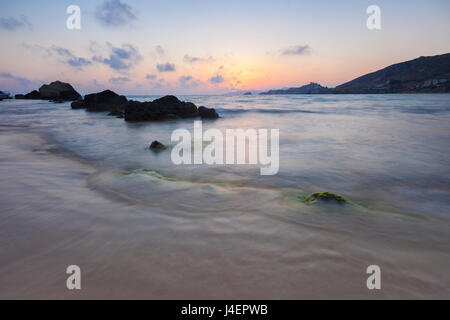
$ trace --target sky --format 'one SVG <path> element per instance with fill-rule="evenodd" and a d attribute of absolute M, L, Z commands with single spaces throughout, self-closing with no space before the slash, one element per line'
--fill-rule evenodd
<path fill-rule="evenodd" d="M 406 0 L 402 1 L 384 0 L 327 0 L 317 1 L 283 0 L 66 0 L 0 0 L 0 35 L 2 42 L 0 53 L 0 90 L 16 93 L 26 93 L 54 80 L 69 82 L 82 94 L 111 89 L 122 94 L 216 94 L 301 86 L 313 82 L 332 87 L 398 62 L 450 52 L 450 0 Z M 381 15 L 381 30 L 368 30 L 366 23 L 369 16 L 366 11 L 370 5 L 378 5 Z M 81 10 L 81 29 L 67 29 L 69 15 L 66 8 L 76 4 Z"/>

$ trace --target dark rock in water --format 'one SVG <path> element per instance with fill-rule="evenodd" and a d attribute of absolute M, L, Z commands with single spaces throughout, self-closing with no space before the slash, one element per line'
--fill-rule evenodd
<path fill-rule="evenodd" d="M 198 108 L 198 109 L 200 116 L 203 119 L 215 119 L 219 118 L 219 116 L 214 108 L 207 108 L 203 106 L 202 106 Z"/>
<path fill-rule="evenodd" d="M 85 103 L 84 105 L 84 101 L 80 100 L 78 101 L 73 101 L 71 105 L 72 109 L 82 109 L 86 108 Z"/>
<path fill-rule="evenodd" d="M 117 109 L 112 111 L 107 115 L 110 116 L 116 116 L 118 118 L 124 118 L 124 113 L 123 109 L 119 108 Z"/>
<path fill-rule="evenodd" d="M 218 114 L 214 109 L 210 109 L 203 107 L 198 108 L 194 103 L 180 101 L 177 97 L 169 95 L 149 102 L 128 101 L 125 96 L 121 96 L 109 90 L 103 92 L 86 95 L 83 100 L 73 102 L 71 106 L 74 110 L 84 108 L 90 111 L 108 111 L 110 116 L 116 116 L 120 118 L 125 118 L 126 121 L 133 121 L 137 122 L 144 121 L 156 121 L 173 120 L 187 118 L 200 117 L 206 119 L 218 119 Z"/>
<path fill-rule="evenodd" d="M 247 96 L 251 96 L 252 94 L 252 92 L 246 92 L 242 95 Z"/>
<path fill-rule="evenodd" d="M 161 143 L 158 141 L 153 141 L 149 148 L 151 150 L 156 151 L 160 151 L 166 149 L 166 146 Z"/>
<path fill-rule="evenodd" d="M 25 99 L 25 95 L 21 94 L 17 94 L 16 96 L 15 94 L 15 99 Z"/>
<path fill-rule="evenodd" d="M 39 91 L 41 99 L 48 100 L 53 100 L 57 102 L 81 100 L 81 95 L 77 92 L 75 90 L 70 84 L 59 81 L 55 81 L 47 85 L 47 84 L 40 87 Z"/>
<path fill-rule="evenodd" d="M 29 93 L 24 95 L 24 98 L 27 99 L 40 100 L 41 98 L 41 97 L 40 93 L 36 90 L 33 91 Z"/>
<path fill-rule="evenodd" d="M 125 110 L 125 121 L 159 121 L 171 119 L 185 118 L 198 117 L 200 114 L 195 104 L 188 102 L 183 102 L 174 96 L 167 96 L 157 99 L 151 102 L 144 102 L 130 101 Z"/>
<path fill-rule="evenodd" d="M 125 96 L 121 96 L 117 94 L 110 90 L 106 90 L 102 92 L 86 95 L 81 103 L 72 104 L 72 108 L 85 108 L 89 111 L 94 111 L 101 112 L 103 111 L 116 112 L 119 110 L 123 111 L 128 102 Z"/>

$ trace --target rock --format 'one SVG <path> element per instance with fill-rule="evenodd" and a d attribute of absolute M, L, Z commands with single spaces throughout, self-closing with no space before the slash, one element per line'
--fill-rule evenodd
<path fill-rule="evenodd" d="M 310 205 L 315 204 L 321 202 L 331 203 L 344 204 L 349 202 L 347 199 L 342 196 L 341 195 L 329 192 L 317 192 L 309 195 L 305 197 L 301 197 L 301 200 L 305 203 Z"/>
<path fill-rule="evenodd" d="M 123 111 L 125 107 L 128 103 L 128 101 L 125 96 L 121 96 L 117 94 L 110 90 L 106 90 L 99 93 L 90 94 L 85 96 L 82 104 L 75 104 L 76 107 L 81 108 L 85 108 L 89 111 L 101 112 L 103 111 L 116 112 L 119 110 Z"/>
<path fill-rule="evenodd" d="M 157 99 L 151 102 L 144 102 L 130 101 L 125 110 L 125 121 L 159 121 L 171 119 L 186 118 L 196 117 L 200 115 L 197 108 L 192 102 L 182 102 L 174 96 L 167 96 Z"/>
<path fill-rule="evenodd" d="M 21 94 L 17 94 L 16 96 L 15 94 L 15 99 L 25 99 L 25 95 Z"/>
<path fill-rule="evenodd" d="M 72 110 L 73 109 L 81 109 L 86 108 L 85 103 L 84 105 L 84 101 L 80 100 L 76 101 L 75 101 L 71 103 Z"/>
<path fill-rule="evenodd" d="M 173 120 L 187 118 L 200 117 L 206 119 L 217 119 L 218 115 L 214 109 L 210 109 L 203 107 L 198 108 L 194 103 L 180 101 L 177 97 L 169 95 L 149 102 L 128 101 L 125 96 L 120 96 L 110 90 L 107 90 L 102 92 L 93 94 L 86 95 L 83 100 L 73 102 L 71 105 L 73 109 L 78 109 L 85 108 L 89 111 L 108 111 L 110 116 L 116 116 L 120 118 L 125 118 L 126 121 L 133 121 L 137 122 L 144 121 L 156 121 Z"/>
<path fill-rule="evenodd" d="M 112 111 L 107 115 L 109 116 L 116 116 L 118 118 L 124 118 L 124 113 L 123 109 L 117 108 L 119 109 L 116 109 Z"/>
<path fill-rule="evenodd" d="M 33 91 L 27 94 L 25 94 L 24 98 L 27 99 L 40 100 L 41 98 L 40 93 L 36 90 Z"/>
<path fill-rule="evenodd" d="M 198 109 L 200 116 L 203 119 L 215 119 L 219 118 L 219 116 L 214 108 L 207 108 L 203 106 L 202 106 L 198 108 Z"/>
<path fill-rule="evenodd" d="M 161 143 L 158 141 L 153 141 L 149 148 L 151 150 L 156 151 L 160 151 L 166 149 L 166 146 Z"/>
<path fill-rule="evenodd" d="M 75 90 L 70 84 L 59 81 L 55 81 L 47 85 L 47 84 L 40 87 L 39 91 L 41 99 L 48 100 L 53 100 L 58 102 L 63 101 L 73 101 L 81 99 L 81 95 L 77 92 Z"/>

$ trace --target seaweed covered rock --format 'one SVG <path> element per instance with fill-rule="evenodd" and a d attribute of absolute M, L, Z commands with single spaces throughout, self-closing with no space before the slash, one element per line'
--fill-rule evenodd
<path fill-rule="evenodd" d="M 305 203 L 310 205 L 318 203 L 330 203 L 345 204 L 349 202 L 347 199 L 342 196 L 341 195 L 329 192 L 316 192 L 301 198 L 301 200 Z"/>

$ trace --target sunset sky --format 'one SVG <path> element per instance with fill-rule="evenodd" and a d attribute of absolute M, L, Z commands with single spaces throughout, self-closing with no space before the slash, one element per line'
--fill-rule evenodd
<path fill-rule="evenodd" d="M 0 0 L 0 35 L 2 40 L 0 66 L 0 89 L 16 93 L 24 93 L 37 88 L 43 83 L 58 80 L 69 82 L 81 93 L 95 92 L 109 88 L 123 94 L 217 94 L 240 90 L 261 90 L 305 85 L 312 81 L 331 87 L 392 64 L 419 57 L 450 52 L 450 0 L 374 1 L 352 0 L 345 1 L 255 0 L 112 0 L 54 1 L 20 0 L 12 1 Z M 371 31 L 366 28 L 366 9 L 371 3 L 381 7 L 382 30 Z M 67 15 L 66 10 L 69 5 L 78 5 L 81 9 L 81 30 L 69 30 L 66 26 Z"/>

